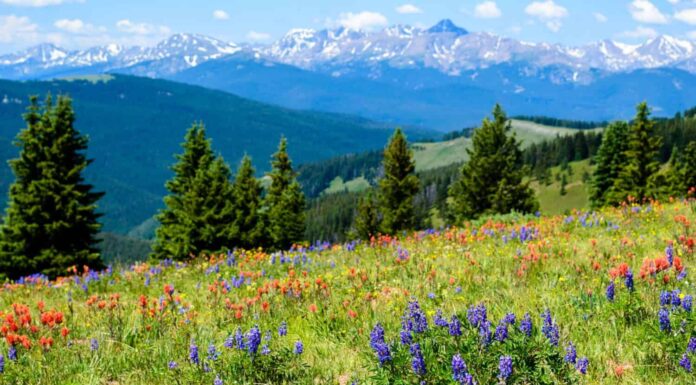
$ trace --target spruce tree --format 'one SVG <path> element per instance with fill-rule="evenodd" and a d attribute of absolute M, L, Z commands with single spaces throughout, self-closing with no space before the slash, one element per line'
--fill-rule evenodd
<path fill-rule="evenodd" d="M 272 157 L 272 170 L 269 174 L 272 181 L 266 197 L 266 201 L 268 216 L 268 231 L 272 247 L 281 250 L 287 249 L 295 243 L 303 240 L 305 228 L 305 198 L 300 186 L 296 179 L 296 174 L 293 169 L 291 160 L 287 152 L 287 140 L 283 137 L 280 142 L 278 150 Z"/>
<path fill-rule="evenodd" d="M 629 127 L 627 123 L 623 122 L 614 122 L 606 127 L 603 133 L 602 141 L 595 160 L 596 168 L 593 175 L 590 199 L 594 207 L 599 207 L 607 203 L 607 194 L 613 186 L 623 165 L 626 161 L 626 155 Z"/>
<path fill-rule="evenodd" d="M 567 193 L 567 188 L 566 190 L 567 184 L 567 178 L 565 174 L 563 174 L 562 177 L 561 181 L 560 194 L 561 196 L 565 196 Z"/>
<path fill-rule="evenodd" d="M 255 173 L 250 156 L 244 156 L 237 172 L 233 186 L 236 204 L 236 209 L 234 226 L 238 232 L 238 241 L 237 246 L 246 249 L 251 249 L 257 247 L 264 246 L 266 240 L 263 213 L 261 209 L 261 195 L 263 190 L 261 184 L 255 177 Z"/>
<path fill-rule="evenodd" d="M 659 152 L 661 145 L 661 138 L 655 135 L 654 123 L 650 118 L 650 113 L 647 103 L 643 102 L 637 106 L 637 113 L 628 131 L 627 147 L 625 153 L 625 161 L 620 170 L 609 195 L 609 203 L 616 204 L 623 202 L 629 197 L 639 200 L 656 196 L 656 184 L 654 180 L 660 169 Z"/>
<path fill-rule="evenodd" d="M 221 157 L 214 156 L 202 124 L 195 124 L 186 132 L 185 141 L 182 145 L 184 152 L 176 156 L 178 162 L 171 168 L 176 175 L 165 184 L 170 194 L 164 198 L 165 206 L 157 216 L 160 225 L 156 231 L 156 237 L 153 247 L 153 256 L 160 259 L 169 258 L 180 260 L 206 252 L 217 252 L 233 246 L 236 236 L 236 231 L 233 225 L 235 210 L 233 189 L 229 180 L 230 174 L 229 168 Z"/>
<path fill-rule="evenodd" d="M 369 240 L 372 236 L 376 236 L 379 232 L 380 225 L 379 208 L 376 200 L 371 189 L 359 199 L 358 204 L 357 211 L 354 222 L 355 235 L 360 239 Z"/>
<path fill-rule="evenodd" d="M 451 215 L 459 222 L 486 214 L 505 213 L 516 211 L 527 213 L 536 211 L 539 206 L 533 191 L 524 180 L 522 151 L 514 133 L 509 136 L 510 123 L 500 105 L 496 105 L 493 112 L 493 119 L 484 118 L 481 128 L 475 129 L 472 138 L 472 147 L 468 149 L 469 161 L 462 167 L 460 179 L 454 182 L 449 191 Z"/>
<path fill-rule="evenodd" d="M 97 203 L 104 193 L 93 192 L 93 186 L 85 182 L 82 173 L 91 162 L 85 154 L 89 140 L 74 128 L 75 117 L 70 98 L 59 96 L 55 107 L 49 94 L 42 110 L 36 97 L 31 97 L 28 112 L 23 116 L 28 126 L 19 133 L 16 143 L 20 150 L 19 158 L 11 160 L 10 164 L 16 179 L 10 188 L 9 202 L 0 232 L 0 274 L 13 279 L 33 273 L 41 273 L 53 278 L 67 273 L 67 269 L 72 266 L 80 268 L 87 266 L 95 269 L 103 267 L 96 246 L 98 233 L 101 227 L 98 222 Z"/>
<path fill-rule="evenodd" d="M 691 141 L 686 147 L 681 158 L 681 166 L 684 186 L 687 193 L 693 189 L 696 189 L 696 141 Z"/>
<path fill-rule="evenodd" d="M 401 129 L 396 129 L 385 150 L 383 161 L 384 175 L 379 182 L 379 195 L 380 209 L 382 216 L 382 231 L 387 234 L 394 234 L 400 231 L 412 229 L 415 225 L 414 204 L 414 197 L 419 189 L 420 183 L 418 178 L 415 174 L 415 162 L 406 138 Z"/>

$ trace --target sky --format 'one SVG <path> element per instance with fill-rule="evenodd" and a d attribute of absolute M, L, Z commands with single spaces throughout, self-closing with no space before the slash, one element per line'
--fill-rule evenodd
<path fill-rule="evenodd" d="M 36 44 L 49 42 L 68 49 L 79 49 L 111 43 L 127 45 L 152 45 L 174 33 L 198 33 L 233 42 L 269 43 L 295 28 L 321 29 L 342 26 L 358 29 L 372 30 L 395 24 L 407 24 L 426 28 L 446 17 L 470 31 L 491 33 L 527 41 L 577 45 L 608 38 L 629 43 L 643 41 L 661 33 L 696 41 L 696 0 L 406 0 L 211 0 L 0 0 L 0 53 L 13 52 Z"/>

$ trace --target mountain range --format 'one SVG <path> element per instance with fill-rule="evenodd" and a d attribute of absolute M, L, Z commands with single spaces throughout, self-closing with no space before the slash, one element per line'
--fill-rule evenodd
<path fill-rule="evenodd" d="M 48 43 L 0 58 L 0 77 L 15 80 L 51 78 L 100 73 L 118 73 L 174 80 L 223 90 L 246 97 L 287 107 L 354 114 L 394 124 L 409 124 L 444 130 L 450 130 L 476 124 L 495 102 L 501 102 L 511 114 L 548 115 L 569 119 L 606 120 L 631 117 L 635 104 L 646 99 L 657 114 L 668 115 L 690 107 L 696 83 L 696 43 L 667 36 L 659 36 L 637 45 L 605 40 L 575 47 L 548 43 L 531 43 L 482 32 L 470 32 L 446 19 L 429 28 L 398 25 L 372 31 L 362 31 L 343 28 L 318 30 L 294 29 L 278 40 L 266 45 L 227 42 L 196 34 L 176 34 L 153 47 L 127 47 L 112 45 L 71 52 Z"/>

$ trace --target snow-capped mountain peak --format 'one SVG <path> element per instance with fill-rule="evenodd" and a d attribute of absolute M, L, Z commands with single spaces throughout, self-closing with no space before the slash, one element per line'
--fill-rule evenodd
<path fill-rule="evenodd" d="M 456 35 L 465 35 L 469 33 L 466 29 L 456 26 L 453 21 L 449 19 L 443 19 L 433 26 L 426 30 L 426 32 L 435 34 L 440 33 L 452 33 Z"/>

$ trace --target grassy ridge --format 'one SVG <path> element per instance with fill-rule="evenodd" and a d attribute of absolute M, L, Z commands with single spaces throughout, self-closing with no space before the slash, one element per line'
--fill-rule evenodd
<path fill-rule="evenodd" d="M 25 348 L 18 336 L 16 362 L 6 357 L 2 383 L 83 384 L 212 384 L 217 377 L 225 383 L 357 383 L 386 384 L 388 378 L 408 382 L 451 383 L 451 356 L 461 352 L 478 383 L 495 383 L 499 354 L 513 356 L 513 373 L 507 384 L 531 383 L 531 369 L 522 364 L 525 345 L 547 350 L 568 383 L 597 384 L 691 384 L 695 378 L 677 365 L 692 331 L 696 330 L 696 319 L 678 305 L 668 309 L 672 327 L 668 332 L 659 328 L 660 291 L 680 290 L 682 300 L 696 291 L 690 279 L 676 280 L 682 264 L 690 274 L 696 267 L 693 254 L 695 202 L 680 202 L 560 216 L 492 218 L 445 232 L 422 232 L 400 240 L 383 239 L 372 245 L 353 244 L 298 251 L 273 256 L 254 251 L 178 264 L 139 265 L 48 284 L 40 280 L 5 286 L 0 301 L 4 334 L 25 335 L 30 348 Z M 509 340 L 493 341 L 488 349 L 478 348 L 479 332 L 467 322 L 467 308 L 483 302 L 493 329 L 507 312 L 515 312 L 518 324 L 528 312 L 535 328 L 533 340 L 525 340 L 516 327 L 510 328 Z M 423 379 L 412 373 L 409 352 L 398 343 L 402 313 L 415 298 L 429 321 L 429 332 L 412 336 L 420 343 L 428 373 Z M 370 332 L 380 322 L 394 358 L 390 366 L 380 367 L 370 344 Z M 448 321 L 453 313 L 462 321 L 462 345 L 433 323 L 439 308 Z M 555 351 L 540 333 L 542 312 L 548 308 L 559 330 L 560 344 Z M 589 357 L 588 375 L 578 374 L 572 365 L 562 363 L 563 349 L 572 340 L 579 356 Z M 260 339 L 255 359 L 251 359 L 248 346 L 237 350 L 236 329 L 247 333 L 258 324 Z M 674 265 L 651 275 L 643 260 L 664 258 L 666 245 L 674 243 Z M 635 272 L 633 292 L 624 287 L 621 264 Z M 613 302 L 604 295 L 613 273 L 617 280 Z M 277 334 L 283 322 L 287 322 L 287 336 Z M 0 351 L 8 352 L 7 338 L 0 342 Z M 296 354 L 298 340 L 303 344 L 302 354 Z M 192 346 L 197 348 L 197 360 L 192 360 Z M 56 312 L 61 312 L 61 322 L 56 324 Z M 266 344 L 271 353 L 260 353 Z"/>

